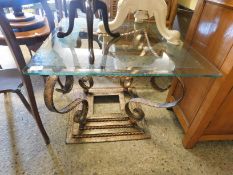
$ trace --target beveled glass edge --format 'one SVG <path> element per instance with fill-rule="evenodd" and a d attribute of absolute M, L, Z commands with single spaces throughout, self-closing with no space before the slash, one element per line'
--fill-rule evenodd
<path fill-rule="evenodd" d="M 70 71 L 64 72 L 60 72 L 44 71 L 46 70 L 40 71 L 36 71 L 28 73 L 27 68 L 23 70 L 23 74 L 25 75 L 34 76 L 54 76 L 52 75 L 61 76 L 67 76 L 69 75 L 74 76 L 78 76 L 82 77 L 85 76 L 104 77 L 112 76 L 115 77 L 194 77 L 192 78 L 199 77 L 220 78 L 224 75 L 218 71 L 218 73 L 216 74 L 211 74 L 206 73 L 202 74 L 194 73 L 187 74 L 189 73 L 182 74 L 184 73 L 179 73 L 169 72 L 165 74 L 163 73 L 153 73 L 155 74 L 140 73 L 136 74 L 116 72 L 115 73 L 109 72 L 69 72 Z"/>

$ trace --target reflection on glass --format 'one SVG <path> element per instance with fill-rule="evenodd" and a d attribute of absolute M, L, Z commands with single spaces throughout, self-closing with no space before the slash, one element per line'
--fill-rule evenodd
<path fill-rule="evenodd" d="M 75 28 L 72 33 L 72 34 L 65 38 L 57 38 L 56 31 L 48 38 L 32 59 L 30 63 L 27 65 L 25 73 L 32 75 L 57 75 L 96 76 L 202 76 L 217 77 L 221 75 L 215 67 L 199 55 L 189 48 L 186 48 L 181 45 L 179 46 L 172 45 L 163 40 L 157 32 L 156 26 L 152 23 L 139 24 L 127 23 L 120 28 L 121 37 L 117 38 L 112 38 L 102 34 L 94 33 L 96 42 L 94 42 L 95 63 L 92 65 L 89 64 L 89 55 L 87 47 L 87 39 L 85 34 L 86 28 L 86 20 L 81 18 L 80 18 L 75 21 Z M 60 30 L 66 30 L 68 24 L 66 19 L 61 22 Z M 97 30 L 98 19 L 94 22 L 95 30 Z"/>

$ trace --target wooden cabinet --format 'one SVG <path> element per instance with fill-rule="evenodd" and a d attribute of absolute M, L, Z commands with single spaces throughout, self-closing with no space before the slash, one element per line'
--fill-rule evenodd
<path fill-rule="evenodd" d="M 174 110 L 185 132 L 185 135 L 183 141 L 184 147 L 191 148 L 199 141 L 213 140 L 233 140 L 233 0 L 199 0 L 196 8 L 186 37 L 185 44 L 193 48 L 211 62 L 223 73 L 223 77 L 218 79 L 204 78 L 183 78 L 186 91 L 184 99 Z M 180 88 L 176 80 L 174 80 L 167 99 L 169 101 L 173 100 L 179 94 Z"/>

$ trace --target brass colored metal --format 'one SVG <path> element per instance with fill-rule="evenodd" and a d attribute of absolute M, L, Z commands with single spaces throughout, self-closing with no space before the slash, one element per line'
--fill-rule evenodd
<path fill-rule="evenodd" d="M 159 90 L 161 92 L 168 90 L 171 86 L 171 82 L 168 82 L 170 83 L 165 86 L 167 87 L 163 87 L 159 85 L 156 81 L 156 79 L 164 79 L 168 77 L 151 77 L 150 81 L 151 85 L 154 89 Z"/>
<path fill-rule="evenodd" d="M 65 85 L 63 85 L 59 77 L 58 76 L 58 80 L 57 78 L 59 84 L 61 88 L 62 89 L 57 89 L 55 90 L 64 94 L 68 93 L 72 90 L 74 82 L 74 80 L 73 76 L 66 76 Z"/>
<path fill-rule="evenodd" d="M 69 93 L 72 89 L 74 81 L 73 76 L 67 76 L 66 78 L 65 85 L 62 84 L 58 76 L 49 76 L 46 82 L 44 96 L 46 106 L 51 111 L 59 113 L 66 113 L 78 106 L 80 108 L 73 112 L 70 116 L 66 142 L 71 143 L 103 142 L 112 141 L 129 140 L 148 139 L 150 137 L 145 118 L 145 114 L 141 107 L 142 104 L 158 108 L 170 108 L 175 106 L 183 99 L 184 93 L 184 85 L 180 78 L 178 78 L 182 88 L 182 93 L 180 98 L 173 102 L 167 103 L 155 103 L 145 99 L 138 97 L 131 87 L 133 80 L 131 77 L 120 77 L 121 88 L 90 89 L 94 84 L 92 77 L 84 77 L 78 80 L 85 93 L 80 93 L 81 96 L 65 107 L 59 110 L 55 106 L 53 100 L 53 94 L 56 83 L 60 83 L 61 89 L 56 90 L 63 93 Z M 94 96 L 118 96 L 120 105 L 120 113 L 100 114 L 94 114 Z M 168 88 L 161 88 L 156 83 L 155 78 L 151 79 L 152 86 L 161 91 L 163 91 Z M 125 100 L 125 96 L 129 96 L 130 99 L 126 104 Z"/>
<path fill-rule="evenodd" d="M 74 115 L 74 122 L 76 122 L 80 124 L 80 126 L 82 126 L 86 123 L 86 119 L 88 111 L 88 101 L 83 99 L 82 102 L 82 108 L 81 110 L 77 110 Z"/>
<path fill-rule="evenodd" d="M 133 78 L 131 77 L 122 77 L 124 78 L 120 78 L 120 84 L 124 89 L 128 89 L 132 84 L 133 82 Z"/>
<path fill-rule="evenodd" d="M 112 125 L 98 126 L 88 126 L 80 127 L 80 130 L 86 130 L 101 129 L 107 129 L 122 128 L 131 128 L 134 126 L 131 124 L 127 124 L 129 125 Z"/>
<path fill-rule="evenodd" d="M 167 103 L 163 103 L 153 102 L 152 101 L 141 98 L 132 98 L 128 103 L 127 105 L 126 103 L 126 109 L 129 105 L 129 103 L 138 103 L 153 107 L 158 108 L 171 108 L 175 106 L 183 99 L 185 91 L 184 83 L 182 81 L 179 77 L 177 77 L 178 81 L 181 85 L 182 90 L 181 92 L 181 96 L 176 100 L 172 102 Z M 131 117 L 131 115 L 132 113 L 129 108 L 127 109 L 126 110 Z M 139 112 L 137 111 L 136 111 L 137 114 Z M 135 110 L 133 111 L 135 112 Z M 137 119 L 137 116 L 136 117 Z"/>
<path fill-rule="evenodd" d="M 131 123 L 130 119 L 127 117 L 119 117 L 115 118 L 111 118 L 109 121 L 109 118 L 89 118 L 91 119 L 86 121 L 86 126 L 81 127 L 72 123 L 72 119 L 70 123 L 67 135 L 66 143 L 77 143 L 100 142 L 117 141 L 130 140 L 149 139 L 150 137 L 149 133 L 147 133 L 142 129 L 141 129 L 136 125 Z M 70 115 L 70 119 L 73 117 L 71 116 Z M 124 119 L 127 118 L 127 120 Z M 108 123 L 108 125 L 105 124 Z"/>
<path fill-rule="evenodd" d="M 79 79 L 79 85 L 86 91 L 87 91 L 91 88 L 93 87 L 94 83 L 94 82 L 92 77 L 81 77 L 83 78 Z M 89 85 L 85 84 L 88 83 L 89 83 Z"/>
<path fill-rule="evenodd" d="M 97 118 L 91 118 L 87 119 L 87 122 L 101 122 L 116 121 L 126 121 L 130 118 L 126 117 L 122 117 L 118 118 L 101 118 L 95 119 Z"/>
<path fill-rule="evenodd" d="M 146 128 L 138 126 L 136 122 L 132 122 L 131 118 L 126 115 L 125 111 L 125 107 L 124 88 L 107 88 L 105 89 L 90 89 L 87 94 L 87 98 L 89 106 L 87 118 L 85 120 L 84 124 L 78 123 L 74 123 L 72 119 L 73 118 L 73 114 L 70 115 L 69 125 L 68 130 L 66 142 L 69 143 L 76 143 L 99 142 L 117 141 L 128 140 L 133 140 L 146 139 L 150 138 L 149 133 Z M 94 96 L 119 96 L 120 108 L 120 113 L 100 114 L 94 114 Z M 131 79 L 126 79 L 129 80 Z"/>
<path fill-rule="evenodd" d="M 141 108 L 137 108 L 137 107 L 132 110 L 133 111 L 132 113 L 129 105 L 130 105 L 129 101 L 127 104 L 126 102 L 125 111 L 126 109 L 126 114 L 130 117 L 131 121 L 135 123 L 142 120 L 145 116 L 145 115 L 142 109 Z"/>
<path fill-rule="evenodd" d="M 81 103 L 86 103 L 82 98 L 78 98 L 76 99 L 68 105 L 61 109 L 57 109 L 55 106 L 53 99 L 54 90 L 55 86 L 58 81 L 58 76 L 51 76 L 47 78 L 44 91 L 44 99 L 46 107 L 51 111 L 54 112 L 62 114 L 67 113 L 74 109 L 75 107 Z M 73 86 L 72 84 L 66 84 L 63 89 L 64 90 L 60 90 L 64 93 L 68 93 L 67 92 L 71 91 L 71 90 Z M 66 79 L 72 79 L 65 82 L 72 82 L 73 84 L 73 77 L 67 76 Z M 86 107 L 85 105 L 82 106 Z M 65 88 L 66 87 L 68 88 Z"/>
<path fill-rule="evenodd" d="M 137 131 L 139 132 L 127 132 L 111 133 L 95 134 L 84 134 L 76 136 L 78 138 L 87 138 L 100 137 L 119 136 L 134 135 L 140 135 L 145 133 L 141 131 Z"/>

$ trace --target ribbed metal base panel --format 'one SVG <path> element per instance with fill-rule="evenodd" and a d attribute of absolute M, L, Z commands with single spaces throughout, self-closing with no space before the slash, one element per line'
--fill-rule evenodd
<path fill-rule="evenodd" d="M 78 143 L 99 142 L 121 141 L 128 140 L 132 140 L 149 139 L 150 135 L 145 132 L 140 128 L 136 125 L 132 124 L 131 123 L 128 117 L 126 117 L 120 116 L 116 118 L 88 118 L 86 125 L 82 127 L 79 127 L 79 124 L 75 123 L 72 122 L 73 119 L 71 115 L 70 119 L 70 123 L 69 128 L 67 135 L 66 143 Z"/>
<path fill-rule="evenodd" d="M 117 89 L 112 89 L 112 94 L 106 93 L 106 89 L 96 89 L 92 90 L 92 92 L 88 94 L 88 98 L 89 108 L 87 120 L 85 125 L 80 127 L 78 123 L 73 122 L 73 115 L 70 115 L 67 136 L 66 143 L 72 144 L 79 143 L 83 143 L 106 142 L 121 141 L 130 140 L 134 140 L 149 139 L 150 135 L 146 129 L 145 126 L 142 128 L 137 125 L 132 123 L 129 118 L 124 111 L 125 101 L 122 87 Z M 120 105 L 121 113 L 104 114 L 93 114 L 94 109 L 94 96 L 103 96 L 108 96 L 115 95 L 119 96 L 119 101 Z"/>

